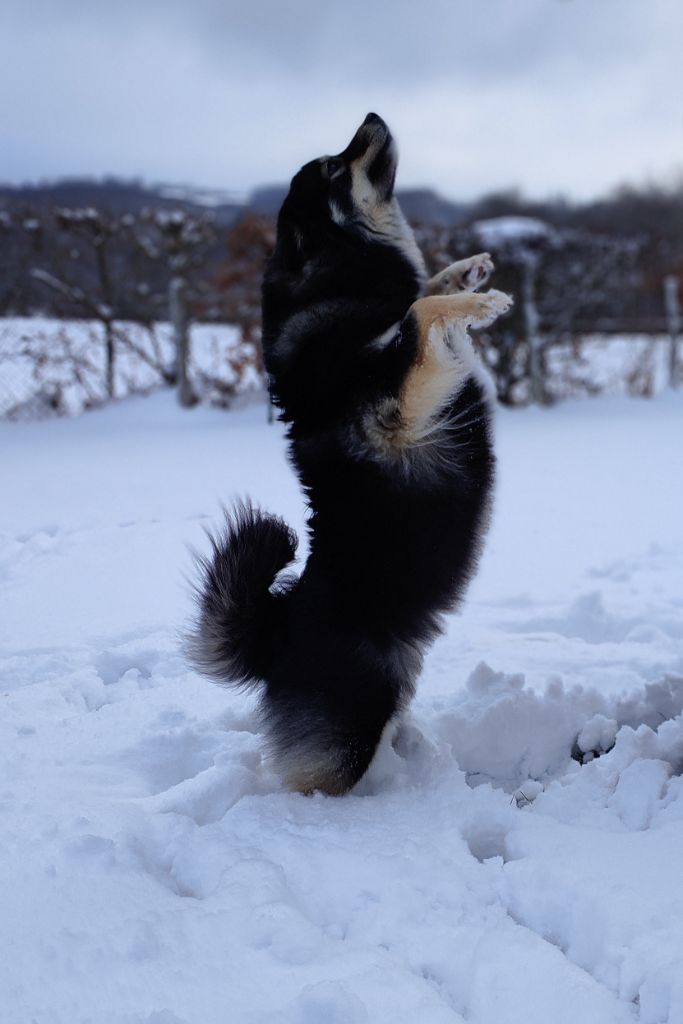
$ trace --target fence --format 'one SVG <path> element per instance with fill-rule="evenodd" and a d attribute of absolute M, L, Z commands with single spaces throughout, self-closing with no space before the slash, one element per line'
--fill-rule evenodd
<path fill-rule="evenodd" d="M 60 320 L 42 317 L 8 317 L 0 321 L 0 419 L 27 420 L 59 415 L 72 415 L 101 405 L 109 399 L 107 346 L 102 323 L 84 320 Z M 194 324 L 190 329 L 188 381 L 198 399 L 225 406 L 246 395 L 263 393 L 263 387 L 254 346 L 243 342 L 237 327 L 218 324 Z M 135 394 L 144 394 L 176 381 L 176 358 L 171 324 L 159 323 L 148 326 L 116 320 L 113 325 L 113 397 L 119 399 Z"/>
<path fill-rule="evenodd" d="M 109 400 L 174 384 L 183 406 L 202 400 L 227 407 L 242 395 L 263 393 L 262 368 L 258 353 L 260 284 L 264 257 L 274 239 L 272 225 L 245 221 L 234 232 L 222 273 L 212 279 L 203 263 L 203 234 L 197 242 L 192 221 L 182 217 L 171 224 L 187 229 L 183 252 L 174 254 L 166 269 L 182 262 L 182 274 L 149 284 L 131 259 L 140 255 L 142 237 L 109 222 L 108 241 L 120 247 L 112 250 L 106 282 L 126 283 L 129 290 L 112 305 L 83 255 L 75 282 L 67 285 L 50 270 L 66 258 L 60 248 L 42 254 L 45 267 L 36 269 L 27 255 L 25 280 L 43 285 L 44 299 L 68 304 L 49 307 L 64 318 L 80 311 L 100 319 L 85 320 L 32 317 L 0 319 L 0 418 L 23 419 L 80 412 Z M 643 240 L 602 236 L 554 228 L 533 219 L 502 217 L 454 230 L 423 226 L 416 232 L 432 274 L 452 260 L 487 248 L 496 262 L 495 286 L 516 296 L 515 310 L 477 338 L 478 347 L 495 380 L 501 402 L 513 405 L 530 401 L 551 402 L 572 395 L 615 390 L 650 396 L 666 386 L 680 386 L 683 368 L 680 357 L 682 253 L 668 248 L 653 271 L 653 255 Z M 193 273 L 196 279 L 192 313 L 196 318 L 235 320 L 241 327 L 194 322 L 187 337 L 188 309 L 184 288 Z M 146 322 L 161 309 L 175 317 L 175 324 Z"/>

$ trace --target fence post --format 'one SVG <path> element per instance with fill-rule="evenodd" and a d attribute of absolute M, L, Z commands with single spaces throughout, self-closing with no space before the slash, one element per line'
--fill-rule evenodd
<path fill-rule="evenodd" d="M 179 404 L 187 409 L 197 403 L 189 377 L 189 360 L 190 350 L 189 321 L 186 297 L 186 282 L 181 276 L 177 275 L 171 279 L 169 295 L 169 309 L 173 332 L 176 364 L 177 395 Z"/>
<path fill-rule="evenodd" d="M 529 356 L 529 367 L 530 387 L 532 400 L 539 404 L 545 404 L 547 400 L 544 377 L 542 355 L 541 351 L 542 343 L 540 332 L 540 318 L 536 298 L 536 281 L 538 262 L 538 254 L 527 249 L 523 252 L 522 271 L 523 312 Z"/>
<path fill-rule="evenodd" d="M 108 399 L 113 399 L 115 396 L 115 370 L 116 358 L 115 339 L 112 319 L 107 318 L 103 322 L 105 341 L 105 386 Z"/>
<path fill-rule="evenodd" d="M 664 298 L 667 322 L 667 327 L 670 337 L 669 362 L 669 386 L 676 389 L 678 385 L 678 339 L 681 329 L 681 313 L 679 295 L 679 281 L 677 275 L 669 274 L 664 279 Z"/>

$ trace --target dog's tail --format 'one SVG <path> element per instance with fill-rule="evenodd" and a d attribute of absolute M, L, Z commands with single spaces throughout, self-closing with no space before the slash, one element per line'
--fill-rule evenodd
<path fill-rule="evenodd" d="M 293 561 L 297 546 L 297 535 L 278 517 L 260 512 L 247 503 L 240 503 L 227 515 L 225 528 L 220 534 L 211 536 L 212 550 L 208 557 L 198 556 L 200 577 L 196 587 L 199 615 L 187 642 L 188 657 L 197 670 L 224 684 L 248 686 L 262 681 L 282 642 L 284 625 L 283 614 L 286 597 L 294 582 L 291 577 L 273 586 L 278 573 Z"/>

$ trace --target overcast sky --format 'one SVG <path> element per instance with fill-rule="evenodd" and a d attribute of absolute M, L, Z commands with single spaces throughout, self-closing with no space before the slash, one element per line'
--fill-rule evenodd
<path fill-rule="evenodd" d="M 484 192 L 515 185 L 534 197 L 562 192 L 574 197 L 592 197 L 623 181 L 666 180 L 683 171 L 683 0 L 290 0 L 0 0 L 0 181 L 31 181 L 68 175 L 140 176 L 151 182 L 180 182 L 245 191 L 256 185 L 286 180 L 310 157 L 342 149 L 369 109 L 386 117 L 401 148 L 400 186 L 430 185 L 452 198 L 471 198 Z"/>

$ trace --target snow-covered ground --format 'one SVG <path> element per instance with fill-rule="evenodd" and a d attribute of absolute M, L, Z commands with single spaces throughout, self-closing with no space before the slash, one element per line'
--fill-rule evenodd
<path fill-rule="evenodd" d="M 218 520 L 220 500 L 247 493 L 301 529 L 302 505 L 277 426 L 268 428 L 260 405 L 229 414 L 203 409 L 181 414 L 166 393 L 69 420 L 0 425 L 0 764 L 0 1021 L 4 1024 L 622 1024 L 682 1024 L 683 1015 L 683 397 L 668 394 L 649 402 L 616 397 L 499 414 L 500 477 L 493 526 L 481 568 L 463 610 L 431 652 L 409 721 L 385 741 L 366 779 L 345 799 L 285 793 L 263 759 L 252 701 L 208 684 L 187 668 L 177 640 L 192 605 L 182 572 L 191 570 L 186 545 L 206 546 L 202 528 Z"/>

